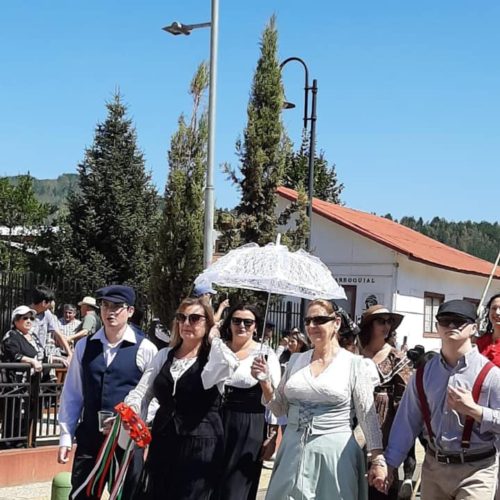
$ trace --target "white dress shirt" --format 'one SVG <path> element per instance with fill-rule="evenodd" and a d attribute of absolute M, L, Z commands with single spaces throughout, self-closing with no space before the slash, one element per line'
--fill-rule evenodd
<path fill-rule="evenodd" d="M 123 340 L 136 344 L 136 337 L 134 331 L 128 325 L 121 340 L 114 344 L 110 344 L 104 332 L 104 328 L 99 329 L 92 337 L 85 337 L 76 344 L 75 351 L 71 361 L 63 387 L 59 412 L 60 437 L 59 442 L 59 446 L 64 446 L 71 447 L 77 425 L 82 413 L 84 401 L 83 390 L 83 374 L 82 361 L 87 341 L 94 342 L 100 341 L 103 345 L 103 352 L 106 366 L 110 365 L 114 359 Z M 149 364 L 157 353 L 157 349 L 151 341 L 144 339 L 141 343 L 137 352 L 136 359 L 137 366 L 141 372 L 145 372 Z"/>

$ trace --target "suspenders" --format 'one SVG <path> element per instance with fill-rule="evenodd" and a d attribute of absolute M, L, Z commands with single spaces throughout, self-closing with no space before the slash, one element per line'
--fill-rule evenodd
<path fill-rule="evenodd" d="M 423 383 L 423 378 L 425 365 L 421 365 L 417 370 L 416 375 L 416 387 L 420 404 L 422 415 L 426 426 L 430 441 L 434 444 L 435 437 L 431 425 L 431 414 L 425 393 Z M 472 395 L 475 402 L 478 402 L 484 380 L 489 372 L 495 365 L 490 361 L 483 366 L 474 383 L 472 391 Z M 472 429 L 474 421 L 471 417 L 467 416 L 465 422 L 462 437 L 462 448 L 465 449 L 469 448 Z"/>

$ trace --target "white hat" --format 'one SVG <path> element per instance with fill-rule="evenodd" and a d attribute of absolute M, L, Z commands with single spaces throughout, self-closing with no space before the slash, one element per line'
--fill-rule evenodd
<path fill-rule="evenodd" d="M 97 308 L 96 299 L 92 297 L 88 296 L 86 296 L 81 300 L 83 301 L 78 302 L 78 306 L 87 305 L 92 307 Z"/>
<path fill-rule="evenodd" d="M 35 317 L 37 313 L 35 310 L 28 307 L 29 306 L 21 305 L 14 309 L 11 316 L 11 320 L 13 323 L 17 316 L 22 316 L 29 312 L 31 312 Z"/>

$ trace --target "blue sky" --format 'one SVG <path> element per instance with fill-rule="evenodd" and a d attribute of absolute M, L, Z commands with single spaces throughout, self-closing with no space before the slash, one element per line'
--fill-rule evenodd
<path fill-rule="evenodd" d="M 259 38 L 270 15 L 277 14 L 280 59 L 298 55 L 309 65 L 310 77 L 318 79 L 317 147 L 324 150 L 329 161 L 336 163 L 338 176 L 345 186 L 342 198 L 347 206 L 379 214 L 412 215 L 430 219 L 436 215 L 452 220 L 499 220 L 497 179 L 500 171 L 500 63 L 500 3 L 496 1 L 426 0 L 415 2 L 361 0 L 357 2 L 278 0 L 220 0 L 220 17 L 216 155 L 217 165 L 227 160 L 235 164 L 234 143 L 244 128 L 251 81 L 259 53 Z M 188 37 L 173 37 L 160 30 L 175 19 L 185 23 L 206 22 L 210 17 L 210 0 L 131 1 L 127 0 L 28 0 L 21 2 L 3 2 L 0 20 L 1 73 L 0 84 L 0 176 L 29 172 L 37 178 L 54 178 L 61 173 L 74 172 L 87 146 L 92 143 L 96 123 L 106 117 L 105 103 L 119 86 L 137 130 L 138 140 L 159 191 L 163 192 L 167 171 L 166 153 L 180 113 L 191 111 L 187 88 L 198 63 L 209 55 L 209 29 L 198 30 Z M 299 65 L 289 64 L 283 77 L 287 98 L 299 106 L 282 115 L 291 138 L 299 142 L 302 114 L 303 74 Z M 218 207 L 237 204 L 238 194 L 217 168 L 215 189 Z"/>

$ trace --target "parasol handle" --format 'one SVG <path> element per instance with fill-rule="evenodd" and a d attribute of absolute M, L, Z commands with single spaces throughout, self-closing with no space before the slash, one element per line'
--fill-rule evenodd
<path fill-rule="evenodd" d="M 479 304 L 477 309 L 477 313 L 478 315 L 481 313 L 482 309 L 485 299 L 486 296 L 494 275 L 500 259 L 500 251 L 499 251 L 488 280 Z"/>
<path fill-rule="evenodd" d="M 262 354 L 264 342 L 264 338 L 266 326 L 268 311 L 270 303 L 271 295 L 272 294 L 268 292 L 267 303 L 266 301 L 266 306 L 263 323 L 260 344 L 260 351 Z"/>

